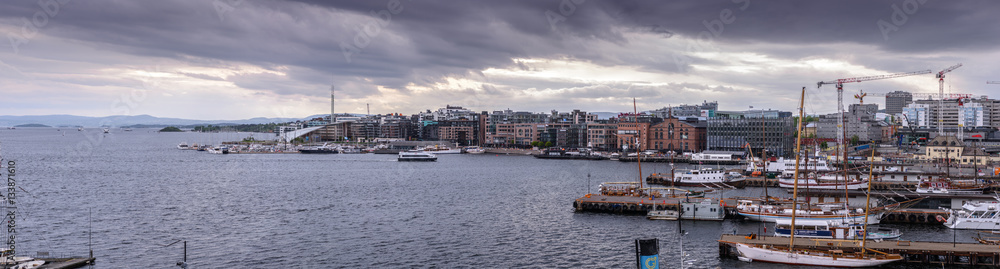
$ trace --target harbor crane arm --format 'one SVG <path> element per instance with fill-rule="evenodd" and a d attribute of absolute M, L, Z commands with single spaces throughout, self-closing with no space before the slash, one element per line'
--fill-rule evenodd
<path fill-rule="evenodd" d="M 932 73 L 931 70 L 923 70 L 921 71 L 909 72 L 872 76 L 859 77 L 839 79 L 831 81 L 823 81 L 817 82 L 817 88 L 819 88 L 826 84 L 833 84 L 837 87 L 838 97 L 838 111 L 840 115 L 840 118 L 838 126 L 838 145 L 844 145 L 845 134 L 844 131 L 844 119 L 843 96 L 843 83 L 850 83 L 867 81 L 885 79 Z M 846 153 L 846 147 L 844 151 Z"/>
<path fill-rule="evenodd" d="M 987 81 L 987 84 L 1000 84 L 1000 81 Z"/>
<path fill-rule="evenodd" d="M 935 77 L 939 79 L 939 97 L 938 122 L 938 135 L 944 135 L 943 128 L 943 103 L 944 95 L 943 90 L 945 74 L 950 72 L 962 66 L 959 62 L 958 64 L 954 65 L 943 70 L 938 72 Z"/>

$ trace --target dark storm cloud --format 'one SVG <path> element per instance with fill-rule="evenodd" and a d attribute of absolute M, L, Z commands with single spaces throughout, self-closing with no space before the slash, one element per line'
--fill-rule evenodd
<path fill-rule="evenodd" d="M 612 55 L 595 43 L 630 45 L 622 31 L 648 32 L 668 40 L 710 34 L 712 42 L 731 44 L 764 44 L 806 45 L 842 43 L 869 45 L 889 52 L 972 51 L 990 49 L 1000 40 L 998 20 L 992 15 L 1000 13 L 1000 3 L 989 1 L 826 1 L 599 1 L 595 0 L 449 1 L 439 0 L 399 1 L 400 11 L 347 62 L 342 45 L 354 45 L 360 31 L 375 22 L 391 1 L 246 1 L 236 6 L 235 1 L 72 1 L 62 7 L 38 33 L 90 44 L 97 48 L 142 56 L 178 59 L 208 66 L 244 62 L 268 68 L 292 66 L 307 74 L 294 76 L 310 86 L 282 88 L 283 79 L 268 77 L 239 77 L 235 84 L 252 89 L 269 89 L 281 94 L 298 93 L 324 95 L 312 85 L 333 84 L 362 97 L 377 91 L 371 84 L 402 90 L 409 83 L 428 85 L 447 75 L 460 75 L 492 67 L 527 67 L 510 59 L 535 57 L 580 59 L 600 65 L 636 65 L 642 70 L 678 72 L 671 55 L 649 55 L 640 50 L 631 55 Z M 7 1 L 0 10 L 0 20 L 16 31 L 23 21 L 44 8 L 32 1 Z M 772 57 L 801 58 L 816 50 L 771 50 Z M 220 17 L 216 2 L 234 4 Z M 888 22 L 893 28 L 884 36 L 878 21 Z M 906 21 L 892 18 L 897 9 L 904 13 Z M 721 64 L 703 59 L 692 58 L 693 63 Z M 24 46 L 36 46 L 41 40 L 32 40 Z"/>

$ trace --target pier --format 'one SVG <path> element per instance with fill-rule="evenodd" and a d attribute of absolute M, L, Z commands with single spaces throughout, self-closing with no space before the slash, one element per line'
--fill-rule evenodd
<path fill-rule="evenodd" d="M 993 245 L 970 243 L 907 241 L 895 241 L 891 240 L 875 241 L 870 240 L 864 243 L 867 248 L 888 253 L 899 254 L 905 259 L 901 262 L 909 263 L 958 265 L 987 266 L 1000 266 L 1000 247 Z M 789 242 L 789 237 L 734 235 L 736 234 L 723 234 L 719 240 L 719 255 L 723 257 L 737 257 L 738 253 L 735 249 L 735 244 L 740 243 L 753 244 L 782 245 L 787 246 Z M 821 250 L 830 250 L 834 249 L 854 251 L 861 251 L 860 241 L 804 238 L 795 238 L 795 248 L 801 248 Z"/>

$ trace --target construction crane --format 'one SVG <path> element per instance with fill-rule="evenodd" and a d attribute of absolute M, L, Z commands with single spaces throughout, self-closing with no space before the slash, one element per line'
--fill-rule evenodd
<path fill-rule="evenodd" d="M 939 80 L 939 94 L 938 119 L 938 135 L 944 135 L 943 126 L 943 105 L 944 95 L 943 90 L 945 74 L 950 72 L 962 66 L 959 62 L 958 64 L 954 65 L 936 73 L 936 76 Z"/>
<path fill-rule="evenodd" d="M 987 84 L 1000 84 L 1000 81 L 987 81 Z"/>
<path fill-rule="evenodd" d="M 886 93 L 875 93 L 865 92 L 864 93 L 862 89 L 859 93 L 854 96 L 863 105 L 863 97 L 886 97 L 890 94 Z M 957 99 L 960 100 L 965 99 L 969 99 L 973 97 L 973 94 L 956 93 L 943 94 L 943 100 Z M 942 96 L 938 93 L 909 93 L 912 97 L 920 99 L 933 99 Z"/>
<path fill-rule="evenodd" d="M 845 145 L 844 141 L 846 134 L 844 128 L 844 119 L 843 94 L 843 83 L 850 83 L 885 79 L 932 73 L 931 70 L 923 70 L 921 71 L 911 72 L 890 74 L 874 76 L 859 77 L 839 79 L 832 81 L 823 81 L 817 82 L 817 88 L 821 87 L 825 84 L 833 84 L 837 87 L 838 101 L 839 122 L 838 127 L 838 145 Z M 846 153 L 846 145 L 845 147 L 845 155 Z M 845 160 L 846 162 L 846 155 Z"/>

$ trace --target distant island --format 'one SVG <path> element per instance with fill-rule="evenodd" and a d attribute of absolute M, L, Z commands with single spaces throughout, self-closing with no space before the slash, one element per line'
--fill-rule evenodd
<path fill-rule="evenodd" d="M 176 127 L 170 126 L 164 128 L 160 130 L 158 131 L 160 132 L 183 132 L 182 130 Z"/>
<path fill-rule="evenodd" d="M 33 123 L 31 124 L 24 124 L 13 126 L 16 127 L 52 127 L 47 125 L 41 124 Z"/>

